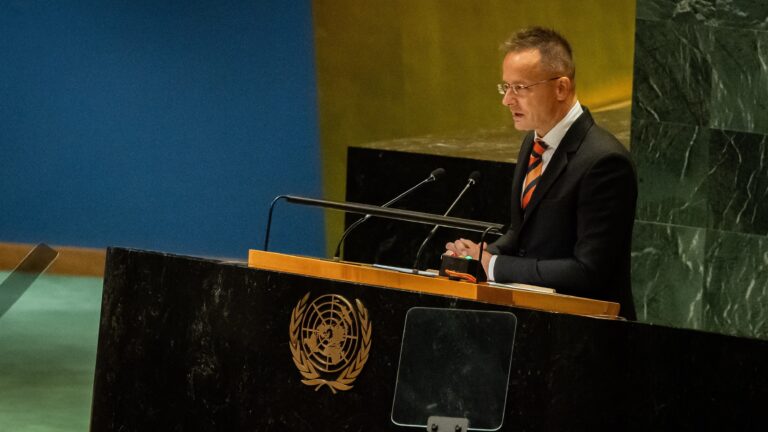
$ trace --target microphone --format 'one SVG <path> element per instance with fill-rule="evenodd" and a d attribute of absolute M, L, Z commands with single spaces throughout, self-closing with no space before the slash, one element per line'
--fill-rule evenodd
<path fill-rule="evenodd" d="M 465 186 L 443 216 L 447 216 L 470 187 L 477 184 L 481 175 L 479 171 L 474 171 L 470 174 Z M 440 225 L 436 224 L 422 243 L 417 252 L 416 258 L 414 262 L 413 269 L 414 273 L 418 271 L 418 264 L 424 249 L 429 241 L 437 231 Z"/>
<path fill-rule="evenodd" d="M 382 205 L 381 207 L 388 207 L 416 190 L 425 184 L 436 181 L 445 176 L 446 172 L 445 168 L 438 168 L 433 170 L 428 177 L 409 189 Z M 336 247 L 333 259 L 336 261 L 339 260 L 341 247 L 345 239 L 351 231 L 364 222 L 371 218 L 371 214 L 366 214 L 364 217 L 357 220 L 346 229 L 342 235 Z"/>

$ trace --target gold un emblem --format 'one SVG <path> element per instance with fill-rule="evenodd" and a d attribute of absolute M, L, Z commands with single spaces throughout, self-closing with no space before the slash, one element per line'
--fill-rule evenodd
<path fill-rule="evenodd" d="M 371 342 L 371 326 L 367 310 L 360 300 L 356 299 L 356 310 L 345 297 L 334 294 L 322 295 L 307 305 L 311 293 L 307 293 L 298 303 L 292 312 L 289 333 L 292 359 L 303 378 L 302 383 L 309 386 L 315 386 L 316 391 L 327 385 L 333 392 L 351 390 L 353 383 L 362 370 L 368 358 Z"/>

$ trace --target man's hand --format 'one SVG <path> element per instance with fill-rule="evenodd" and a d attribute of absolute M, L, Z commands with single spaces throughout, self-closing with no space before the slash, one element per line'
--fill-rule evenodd
<path fill-rule="evenodd" d="M 452 256 L 463 257 L 469 256 L 473 259 L 478 259 L 481 263 L 486 273 L 488 272 L 488 266 L 492 255 L 487 250 L 487 243 L 483 243 L 483 256 L 479 258 L 480 245 L 464 238 L 446 244 L 446 252 L 444 253 Z"/>

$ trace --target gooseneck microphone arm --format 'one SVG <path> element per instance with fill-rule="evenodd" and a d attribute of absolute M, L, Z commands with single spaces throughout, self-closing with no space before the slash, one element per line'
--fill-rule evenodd
<path fill-rule="evenodd" d="M 444 168 L 438 168 L 433 170 L 427 178 L 405 191 L 381 206 L 386 208 L 428 183 L 438 180 L 444 176 L 446 172 Z M 372 217 L 369 213 L 360 218 L 353 223 L 345 230 L 337 244 L 333 258 L 335 260 L 339 260 L 342 245 L 345 239 L 352 230 Z"/>
<path fill-rule="evenodd" d="M 470 187 L 476 184 L 480 177 L 480 173 L 477 171 L 473 171 L 470 175 L 465 186 L 443 216 L 447 216 L 453 209 Z M 418 271 L 418 265 L 422 254 L 426 246 L 435 234 L 440 226 L 436 224 L 429 233 L 420 246 L 417 252 L 413 267 L 414 272 Z"/>
<path fill-rule="evenodd" d="M 362 214 L 370 214 L 374 216 L 397 220 L 433 225 L 437 224 L 446 227 L 471 231 L 492 233 L 498 235 L 502 235 L 503 224 L 471 220 L 400 209 L 396 209 L 350 202 L 340 202 L 289 195 L 280 195 L 273 200 L 270 206 L 264 242 L 264 251 L 268 251 L 272 216 L 275 205 L 279 200 L 284 200 L 288 203 L 318 207 Z"/>
<path fill-rule="evenodd" d="M 264 247 L 263 250 L 266 251 L 268 250 L 271 228 L 272 218 L 274 209 L 277 202 L 282 199 L 286 199 L 288 197 L 285 195 L 279 195 L 273 199 L 269 207 L 267 222 L 265 233 Z"/>

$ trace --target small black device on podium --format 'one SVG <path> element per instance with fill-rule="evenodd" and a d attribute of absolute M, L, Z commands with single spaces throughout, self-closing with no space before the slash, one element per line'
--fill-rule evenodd
<path fill-rule="evenodd" d="M 479 260 L 474 259 L 470 257 L 461 257 L 446 255 L 441 255 L 441 264 L 439 272 L 440 276 L 446 276 L 450 279 L 459 280 L 466 280 L 478 283 L 487 281 L 487 276 L 482 265 Z M 474 280 L 461 276 L 463 275 L 470 275 Z"/>

